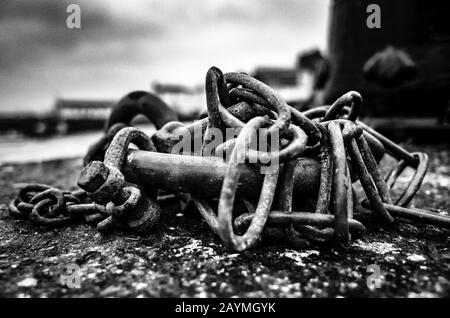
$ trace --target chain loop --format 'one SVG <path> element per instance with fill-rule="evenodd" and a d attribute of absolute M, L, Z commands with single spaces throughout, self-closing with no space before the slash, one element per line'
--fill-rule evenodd
<path fill-rule="evenodd" d="M 364 234 L 365 230 L 357 204 L 373 212 L 380 221 L 389 224 L 403 219 L 450 228 L 450 218 L 424 210 L 407 208 L 420 187 L 428 167 L 428 157 L 422 153 L 411 153 L 357 119 L 362 107 L 362 96 L 357 92 L 351 91 L 341 96 L 330 106 L 321 106 L 302 112 L 288 105 L 278 93 L 267 85 L 244 73 L 224 73 L 215 66 L 208 70 L 205 81 L 207 117 L 188 125 L 176 121 L 176 115 L 159 97 L 141 91 L 129 93 L 115 106 L 107 122 L 105 135 L 90 147 L 84 159 L 85 166 L 79 175 L 78 184 L 83 190 L 66 191 L 42 184 L 29 184 L 22 188 L 8 206 L 12 217 L 29 220 L 39 225 L 51 227 L 61 226 L 82 220 L 95 224 L 100 232 L 105 233 L 118 229 L 144 234 L 155 227 L 160 217 L 161 209 L 157 199 L 158 191 L 164 190 L 164 195 L 189 198 L 214 233 L 232 250 L 243 251 L 255 246 L 263 236 L 281 238 L 295 248 L 307 248 L 315 244 L 345 243 Z M 190 138 L 188 142 L 202 146 L 187 154 L 207 156 L 206 148 L 212 145 L 214 128 L 223 132 L 228 128 L 236 129 L 235 134 L 212 149 L 216 156 L 222 152 L 231 153 L 230 159 L 204 158 L 215 173 L 199 169 L 194 178 L 184 172 L 196 167 L 185 159 L 194 158 L 172 153 L 180 136 Z M 158 130 L 150 137 L 138 129 L 129 126 L 132 118 L 138 114 L 143 114 L 153 121 Z M 395 201 L 391 196 L 399 177 L 407 166 L 415 169 L 412 179 Z M 382 178 L 380 164 L 386 152 L 398 160 L 398 165 Z M 145 156 L 146 160 L 155 159 L 143 166 L 153 171 L 141 170 L 133 175 L 133 160 L 145 151 L 150 153 Z M 191 187 L 207 182 L 210 188 L 216 188 L 214 195 L 203 195 Z M 233 215 L 236 197 L 243 202 L 247 211 L 240 215 Z M 174 169 L 159 166 L 160 171 L 150 165 L 170 158 L 174 163 Z M 250 175 L 261 190 L 257 202 L 248 183 Z M 353 182 L 361 182 L 364 194 L 359 198 L 353 190 Z M 271 143 L 267 149 L 253 143 L 270 139 Z M 266 170 L 264 177 L 252 172 L 258 168 Z M 315 168 L 308 172 L 304 162 L 310 162 Z M 130 144 L 134 144 L 139 150 L 129 150 Z M 250 190 L 240 192 L 244 183 Z M 307 196 L 302 195 L 301 188 L 307 188 Z M 196 132 L 201 132 L 201 140 L 196 140 Z M 217 212 L 212 206 L 218 200 Z"/>

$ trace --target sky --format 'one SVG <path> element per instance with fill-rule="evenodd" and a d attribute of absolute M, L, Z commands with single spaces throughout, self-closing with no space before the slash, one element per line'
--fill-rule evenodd
<path fill-rule="evenodd" d="M 0 0 L 0 112 L 23 111 L 47 112 L 52 106 L 55 98 L 117 99 L 133 90 L 148 90 L 153 81 L 190 85 L 203 83 L 207 69 L 214 65 L 225 71 L 250 71 L 259 65 L 289 67 L 294 65 L 296 56 L 302 50 L 314 48 L 325 49 L 329 6 L 329 0 L 95 0 Z M 73 2 L 81 7 L 81 29 L 67 29 L 66 22 L 68 15 L 66 9 Z"/>

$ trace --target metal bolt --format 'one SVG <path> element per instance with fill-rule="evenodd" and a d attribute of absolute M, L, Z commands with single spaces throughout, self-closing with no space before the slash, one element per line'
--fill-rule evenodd
<path fill-rule="evenodd" d="M 105 184 L 109 174 L 109 170 L 102 162 L 98 161 L 91 161 L 81 172 L 78 181 L 78 186 L 90 193 L 94 192 L 99 189 L 101 185 Z"/>

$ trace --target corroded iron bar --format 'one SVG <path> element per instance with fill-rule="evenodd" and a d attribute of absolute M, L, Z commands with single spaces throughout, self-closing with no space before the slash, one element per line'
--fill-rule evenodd
<path fill-rule="evenodd" d="M 189 156 L 159 153 L 129 149 L 123 165 L 123 173 L 126 179 L 152 188 L 157 188 L 172 192 L 189 192 L 201 198 L 219 197 L 226 170 L 227 164 L 222 159 L 215 157 Z M 317 159 L 305 158 L 298 158 L 294 174 L 294 197 L 302 194 L 318 192 L 320 173 L 320 164 Z M 265 175 L 261 174 L 260 167 L 244 165 L 237 192 L 241 195 L 248 198 L 258 198 L 260 189 Z"/>

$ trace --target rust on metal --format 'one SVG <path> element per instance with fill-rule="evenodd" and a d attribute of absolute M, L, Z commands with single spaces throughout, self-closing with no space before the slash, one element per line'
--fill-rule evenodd
<path fill-rule="evenodd" d="M 360 213 L 362 209 L 373 214 L 379 227 L 404 220 L 450 228 L 450 217 L 420 209 L 408 207 L 421 185 L 428 168 L 428 156 L 422 152 L 411 153 L 357 119 L 363 105 L 362 96 L 354 90 L 344 94 L 333 103 L 302 112 L 288 105 L 274 89 L 244 73 L 224 73 L 215 66 L 208 70 L 205 81 L 206 99 L 206 114 L 199 120 L 189 124 L 178 122 L 176 114 L 158 96 L 145 92 L 133 92 L 127 95 L 114 107 L 106 124 L 104 136 L 90 147 L 84 159 L 85 166 L 79 176 L 78 185 L 82 190 L 66 191 L 42 184 L 27 184 L 8 205 L 12 217 L 30 220 L 41 226 L 55 227 L 81 221 L 95 225 L 101 233 L 123 230 L 144 235 L 159 226 L 161 211 L 159 202 L 176 200 L 194 206 L 214 233 L 232 250 L 243 251 L 256 246 L 263 236 L 283 238 L 284 242 L 296 248 L 306 248 L 320 244 L 346 243 L 365 234 L 367 223 Z M 150 136 L 131 126 L 132 118 L 142 113 L 155 124 L 157 131 Z M 407 166 L 416 169 L 410 181 L 398 198 L 393 198 L 397 180 Z M 383 178 L 381 160 L 387 154 L 398 160 L 398 165 Z M 234 133 L 217 143 L 214 134 L 215 130 L 225 133 L 229 128 Z M 362 185 L 363 194 L 353 191 L 357 182 Z M 260 143 L 269 139 L 272 141 L 264 148 Z M 180 142 L 185 142 L 186 149 L 180 149 Z M 157 200 L 160 190 L 164 194 Z"/>

